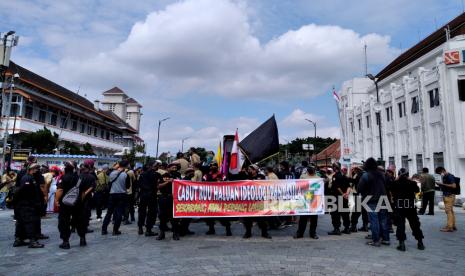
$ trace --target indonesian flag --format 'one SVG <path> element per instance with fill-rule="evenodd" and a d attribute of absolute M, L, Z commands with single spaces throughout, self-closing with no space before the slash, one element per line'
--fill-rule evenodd
<path fill-rule="evenodd" d="M 238 131 L 236 130 L 235 136 L 235 140 L 234 140 L 231 152 L 229 171 L 232 174 L 238 174 L 241 170 L 244 160 L 242 153 L 239 148 L 238 145 L 239 144 Z"/>
<path fill-rule="evenodd" d="M 333 88 L 333 95 L 334 99 L 338 102 L 340 101 L 340 99 L 334 87 Z"/>

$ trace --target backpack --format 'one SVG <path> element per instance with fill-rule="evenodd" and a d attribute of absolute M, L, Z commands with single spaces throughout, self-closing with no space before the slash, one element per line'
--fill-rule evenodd
<path fill-rule="evenodd" d="M 79 178 L 76 185 L 67 192 L 64 196 L 62 200 L 62 203 L 67 206 L 71 207 L 75 206 L 79 198 L 80 193 L 79 188 L 79 187 L 81 183 L 81 178 Z"/>
<path fill-rule="evenodd" d="M 452 193 L 456 195 L 460 195 L 461 194 L 460 179 L 460 178 L 454 176 L 455 181 L 454 181 L 456 185 L 456 189 L 455 187 L 452 191 Z"/>

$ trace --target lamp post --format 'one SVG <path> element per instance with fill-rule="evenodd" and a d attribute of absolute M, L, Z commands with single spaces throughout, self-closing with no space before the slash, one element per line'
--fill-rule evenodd
<path fill-rule="evenodd" d="M 315 162 L 316 160 L 316 155 L 315 153 L 316 149 L 315 145 L 316 141 L 316 136 L 317 138 L 316 134 L 317 128 L 316 122 L 315 122 L 311 120 L 306 118 L 305 120 L 312 124 L 314 128 L 314 136 L 313 153 L 315 156 Z"/>
<path fill-rule="evenodd" d="M 186 138 L 182 138 L 182 143 L 181 152 L 184 153 L 183 149 L 184 143 L 184 142 L 190 138 L 191 137 L 184 137 Z"/>
<path fill-rule="evenodd" d="M 156 154 L 156 158 L 158 158 L 158 153 L 159 143 L 160 131 L 161 123 L 171 118 L 169 117 L 167 117 L 163 119 L 158 121 L 158 130 L 157 139 Z"/>
<path fill-rule="evenodd" d="M 379 161 L 380 163 L 384 163 L 382 139 L 382 135 L 381 116 L 381 110 L 379 96 L 378 80 L 371 74 L 367 74 L 366 76 L 371 80 L 374 82 L 376 91 L 376 97 L 377 101 L 376 105 L 378 105 L 374 108 L 376 113 L 376 119 L 378 123 L 378 127 L 380 143 L 380 156 Z M 383 164 L 382 164 L 383 166 L 385 165 Z"/>

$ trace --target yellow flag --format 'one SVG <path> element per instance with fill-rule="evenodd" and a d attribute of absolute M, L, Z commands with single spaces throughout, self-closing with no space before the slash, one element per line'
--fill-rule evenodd
<path fill-rule="evenodd" d="M 222 157 L 221 142 L 219 142 L 216 158 L 217 164 L 219 168 L 221 167 L 222 163 Z"/>

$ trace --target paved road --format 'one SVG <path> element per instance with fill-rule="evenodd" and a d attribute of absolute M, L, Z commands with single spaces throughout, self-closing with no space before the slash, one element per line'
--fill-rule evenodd
<path fill-rule="evenodd" d="M 258 229 L 254 229 L 255 236 L 249 240 L 242 240 L 243 229 L 241 224 L 237 223 L 232 226 L 234 237 L 224 237 L 224 228 L 217 225 L 217 236 L 205 236 L 206 227 L 204 223 L 194 223 L 191 228 L 198 234 L 193 236 L 176 241 L 169 239 L 162 241 L 137 235 L 137 230 L 135 225 L 121 227 L 123 235 L 116 237 L 109 235 L 104 237 L 99 235 L 100 222 L 93 220 L 90 227 L 98 231 L 88 235 L 88 247 L 82 248 L 78 247 L 79 237 L 73 236 L 71 241 L 72 249 L 65 251 L 58 248 L 60 242 L 58 233 L 56 216 L 43 220 L 44 233 L 50 235 L 51 239 L 46 241 L 45 249 L 12 248 L 14 224 L 11 218 L 11 211 L 0 211 L 0 275 L 92 275 L 204 275 L 208 274 L 221 275 L 407 275 L 465 275 L 465 213 L 461 210 L 457 215 L 457 219 L 459 231 L 454 233 L 440 233 L 439 229 L 445 221 L 445 214 L 438 210 L 436 216 L 421 216 L 421 224 L 426 237 L 426 251 L 417 251 L 415 239 L 409 234 L 407 244 L 407 252 L 397 252 L 394 244 L 380 248 L 373 248 L 365 245 L 364 233 L 357 233 L 335 237 L 325 235 L 331 228 L 329 215 L 320 217 L 318 231 L 320 240 L 312 240 L 308 238 L 297 240 L 292 239 L 292 235 L 295 231 L 295 226 L 283 230 L 271 231 L 273 240 L 260 239 Z"/>

